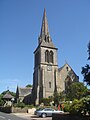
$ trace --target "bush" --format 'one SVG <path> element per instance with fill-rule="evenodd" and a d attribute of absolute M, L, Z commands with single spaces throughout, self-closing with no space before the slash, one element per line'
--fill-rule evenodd
<path fill-rule="evenodd" d="M 0 106 L 3 106 L 5 102 L 4 100 L 0 99 Z"/>
<path fill-rule="evenodd" d="M 41 102 L 44 103 L 45 106 L 49 106 L 51 101 L 51 99 L 49 98 L 42 98 Z"/>
<path fill-rule="evenodd" d="M 30 108 L 35 108 L 35 106 L 33 105 L 25 105 L 25 107 Z"/>
<path fill-rule="evenodd" d="M 0 110 L 1 112 L 10 113 L 12 112 L 11 107 L 12 106 L 8 106 L 4 107 L 0 107 Z"/>
<path fill-rule="evenodd" d="M 88 97 L 84 97 L 79 100 L 74 100 L 70 107 L 69 111 L 71 114 L 75 114 L 82 115 L 80 114 L 85 115 L 88 113 L 90 116 L 90 96 L 86 96 Z"/>
<path fill-rule="evenodd" d="M 71 114 L 81 114 L 81 110 L 82 104 L 80 101 L 75 99 L 71 105 L 69 111 Z"/>
<path fill-rule="evenodd" d="M 90 96 L 88 96 L 83 98 L 82 97 L 81 101 L 83 105 L 81 106 L 83 106 L 82 108 L 82 112 L 85 116 L 87 112 L 90 116 Z"/>
<path fill-rule="evenodd" d="M 17 107 L 24 108 L 25 106 L 26 105 L 22 102 L 20 102 L 15 105 Z"/>
<path fill-rule="evenodd" d="M 70 104 L 71 103 L 68 102 L 64 103 L 64 110 L 65 112 L 69 112 L 70 108 Z"/>
<path fill-rule="evenodd" d="M 22 102 L 21 102 L 14 104 L 14 108 L 15 107 L 26 108 L 24 107 L 29 108 L 35 108 L 35 106 L 31 105 L 27 105 Z"/>

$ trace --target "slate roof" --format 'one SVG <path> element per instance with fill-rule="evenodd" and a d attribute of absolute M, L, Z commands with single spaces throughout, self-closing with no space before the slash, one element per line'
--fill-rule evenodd
<path fill-rule="evenodd" d="M 56 48 L 55 47 L 52 41 L 48 42 L 48 43 L 44 41 L 42 41 L 40 45 L 40 46 L 45 47 L 52 48 L 53 49 L 58 49 Z"/>
<path fill-rule="evenodd" d="M 11 95 L 9 91 L 3 96 L 3 99 L 11 99 L 15 97 Z"/>
<path fill-rule="evenodd" d="M 18 87 L 19 96 L 25 96 L 31 94 L 32 88 L 31 87 L 27 87 L 23 88 Z"/>
<path fill-rule="evenodd" d="M 61 71 L 63 67 L 61 67 L 58 69 L 60 73 L 60 71 Z"/>

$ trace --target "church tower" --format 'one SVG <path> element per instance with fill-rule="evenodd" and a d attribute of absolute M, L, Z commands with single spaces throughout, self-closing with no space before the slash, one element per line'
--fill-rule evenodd
<path fill-rule="evenodd" d="M 47 19 L 46 14 L 46 10 L 44 9 L 43 17 L 42 22 L 41 30 L 40 35 L 38 39 L 38 45 L 35 51 L 34 52 L 34 65 L 33 82 L 33 101 L 36 106 L 37 104 L 41 103 L 41 99 L 44 98 L 48 98 L 48 97 L 53 95 L 53 94 L 56 89 L 56 83 L 58 76 L 58 71 L 57 54 L 57 49 L 54 45 L 53 43 L 49 32 Z"/>

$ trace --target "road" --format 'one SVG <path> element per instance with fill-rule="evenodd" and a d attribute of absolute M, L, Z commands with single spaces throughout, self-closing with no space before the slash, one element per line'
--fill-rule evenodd
<path fill-rule="evenodd" d="M 0 120 L 27 120 L 22 118 L 21 118 L 11 114 L 8 114 L 0 112 Z"/>
<path fill-rule="evenodd" d="M 8 114 L 0 112 L 0 120 L 52 120 L 52 117 L 40 118 L 41 117 L 27 115 L 21 114 L 13 115 L 15 114 Z"/>
<path fill-rule="evenodd" d="M 23 119 L 11 114 L 8 114 L 0 112 L 0 120 L 26 120 L 24 119 Z"/>

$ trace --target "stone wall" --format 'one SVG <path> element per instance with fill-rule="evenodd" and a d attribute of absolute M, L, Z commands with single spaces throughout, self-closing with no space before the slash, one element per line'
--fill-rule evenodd
<path fill-rule="evenodd" d="M 27 113 L 28 112 L 28 108 L 22 108 L 16 107 L 12 107 L 12 113 Z"/>
<path fill-rule="evenodd" d="M 12 111 L 12 113 L 28 113 L 32 115 L 33 113 L 34 115 L 34 113 L 36 109 L 37 108 L 20 108 L 16 107 L 14 108 L 13 106 Z"/>

